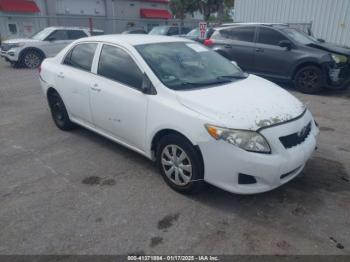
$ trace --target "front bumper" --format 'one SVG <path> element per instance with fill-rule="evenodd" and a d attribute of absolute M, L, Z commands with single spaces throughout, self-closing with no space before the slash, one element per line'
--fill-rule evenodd
<path fill-rule="evenodd" d="M 205 181 L 229 192 L 243 194 L 251 194 L 260 193 L 274 189 L 286 183 L 294 178 L 301 173 L 306 163 L 314 151 L 319 130 L 314 121 L 311 114 L 308 110 L 304 115 L 297 120 L 280 125 L 264 129 L 260 132 L 269 142 L 272 153 L 270 154 L 251 153 L 234 146 L 226 142 L 213 140 L 208 142 L 198 143 L 203 156 L 205 173 L 204 178 Z M 289 135 L 293 133 L 298 132 L 311 121 L 311 131 L 305 140 L 300 144 L 288 149 L 283 146 L 279 139 L 280 137 Z M 239 183 L 239 179 L 240 173 L 255 177 L 256 183 L 252 184 L 243 184 Z"/>
<path fill-rule="evenodd" d="M 6 61 L 11 62 L 17 62 L 19 58 L 19 53 L 18 51 L 14 49 L 9 49 L 11 50 L 5 51 L 0 50 L 0 56 L 4 58 Z"/>
<path fill-rule="evenodd" d="M 346 64 L 342 64 L 328 63 L 324 65 L 324 69 L 326 77 L 326 87 L 332 89 L 343 89 L 349 87 L 350 87 L 350 64 L 349 62 Z"/>

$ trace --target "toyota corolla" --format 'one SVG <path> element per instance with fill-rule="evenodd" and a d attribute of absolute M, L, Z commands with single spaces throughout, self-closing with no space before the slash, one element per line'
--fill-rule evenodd
<path fill-rule="evenodd" d="M 44 60 L 40 70 L 40 81 L 51 111 L 53 119 L 58 128 L 67 131 L 79 125 L 89 129 L 135 151 L 156 162 L 166 183 L 175 190 L 185 193 L 198 191 L 206 182 L 228 191 L 243 194 L 252 194 L 268 191 L 283 185 L 301 173 L 306 163 L 314 151 L 319 130 L 309 110 L 296 98 L 275 84 L 254 75 L 243 72 L 238 66 L 211 50 L 199 44 L 186 39 L 162 36 L 140 35 L 112 35 L 86 38 L 76 41 L 68 46 L 55 57 Z"/>

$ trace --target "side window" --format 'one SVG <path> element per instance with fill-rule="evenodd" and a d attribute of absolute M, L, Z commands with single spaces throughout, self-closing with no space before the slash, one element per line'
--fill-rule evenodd
<path fill-rule="evenodd" d="M 55 30 L 55 31 L 51 33 L 48 37 L 48 39 L 57 40 L 68 40 L 68 35 L 66 30 Z"/>
<path fill-rule="evenodd" d="M 268 28 L 260 27 L 262 28 L 259 28 L 258 42 L 263 44 L 272 45 L 278 46 L 279 42 L 283 40 L 287 40 L 287 38 L 282 35 L 282 34 L 275 30 Z"/>
<path fill-rule="evenodd" d="M 68 38 L 71 40 L 75 40 L 80 38 L 87 37 L 87 35 L 84 31 L 78 30 L 69 30 L 68 33 Z"/>
<path fill-rule="evenodd" d="M 84 44 L 80 44 L 76 46 L 67 54 L 65 59 L 63 63 L 82 70 L 91 71 L 91 67 L 94 55 L 97 45 L 98 44 L 90 43 L 86 43 Z"/>
<path fill-rule="evenodd" d="M 221 30 L 220 33 L 223 37 L 233 40 L 248 42 L 254 42 L 255 31 L 255 27 L 241 27 L 237 28 L 234 28 Z"/>
<path fill-rule="evenodd" d="M 179 33 L 179 28 L 177 27 L 170 27 L 168 33 L 166 34 L 170 36 L 174 35 L 178 35 Z"/>
<path fill-rule="evenodd" d="M 140 89 L 142 84 L 143 75 L 142 73 L 130 55 L 126 53 L 126 52 L 119 48 L 107 45 L 104 45 L 101 51 L 98 68 L 98 74 L 105 77 L 122 83 L 130 86 L 137 89 Z"/>

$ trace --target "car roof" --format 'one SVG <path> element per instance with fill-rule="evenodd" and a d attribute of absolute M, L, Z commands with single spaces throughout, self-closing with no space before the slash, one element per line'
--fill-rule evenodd
<path fill-rule="evenodd" d="M 242 23 L 239 22 L 235 23 L 225 23 L 220 26 L 226 26 L 243 25 L 256 25 L 273 26 L 288 26 L 288 24 L 284 23 L 268 23 L 256 22 L 252 22 Z"/>
<path fill-rule="evenodd" d="M 280 23 L 227 23 L 219 26 L 215 27 L 216 30 L 226 29 L 231 27 L 248 26 L 262 26 L 278 28 L 285 28 L 290 26 L 288 24 Z"/>
<path fill-rule="evenodd" d="M 58 26 L 53 26 L 51 27 L 47 27 L 47 29 L 55 30 L 58 29 L 75 30 L 87 30 L 89 31 L 90 29 L 85 27 L 74 27 Z M 103 30 L 99 29 L 97 29 L 93 28 L 92 30 L 95 32 L 104 32 Z"/>
<path fill-rule="evenodd" d="M 187 42 L 191 41 L 185 38 L 170 36 L 155 35 L 139 34 L 114 34 L 112 35 L 106 35 L 89 37 L 79 40 L 77 40 L 82 42 L 91 41 L 106 42 L 114 44 L 128 44 L 134 46 L 144 44 L 175 42 Z"/>

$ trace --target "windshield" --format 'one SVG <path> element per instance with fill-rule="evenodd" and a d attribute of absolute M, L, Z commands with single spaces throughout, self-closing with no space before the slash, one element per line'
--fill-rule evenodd
<path fill-rule="evenodd" d="M 154 27 L 149 33 L 149 34 L 154 35 L 166 35 L 168 30 L 168 27 L 166 26 L 157 26 L 159 27 Z"/>
<path fill-rule="evenodd" d="M 199 28 L 196 28 L 192 30 L 187 34 L 187 36 L 194 37 L 199 37 L 200 31 L 199 33 Z"/>
<path fill-rule="evenodd" d="M 308 44 L 317 43 L 318 41 L 314 38 L 313 37 L 308 35 L 301 31 L 294 29 L 290 28 L 286 28 L 288 29 L 284 29 L 284 32 L 291 38 L 301 44 L 308 45 Z"/>
<path fill-rule="evenodd" d="M 135 46 L 138 51 L 160 80 L 169 88 L 177 90 L 182 90 L 199 88 L 227 83 L 231 82 L 237 79 L 245 78 L 248 76 L 242 70 L 220 55 L 213 51 L 197 43 L 185 42 L 174 42 L 170 43 L 162 43 L 150 44 Z"/>
<path fill-rule="evenodd" d="M 36 33 L 30 37 L 31 39 L 38 40 L 42 41 L 43 40 L 52 32 L 52 29 L 48 28 L 46 28 Z"/>

